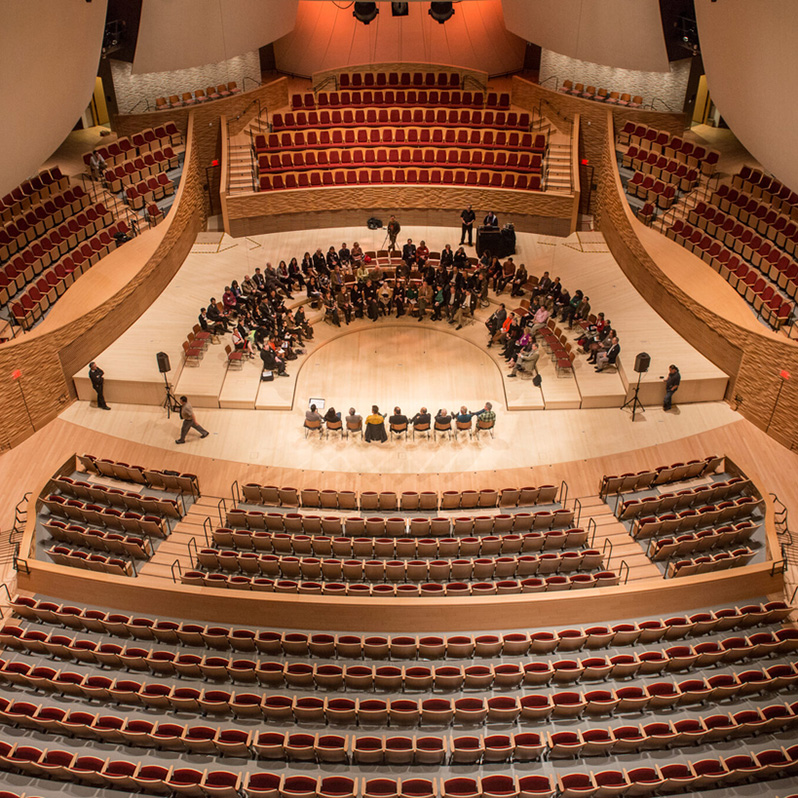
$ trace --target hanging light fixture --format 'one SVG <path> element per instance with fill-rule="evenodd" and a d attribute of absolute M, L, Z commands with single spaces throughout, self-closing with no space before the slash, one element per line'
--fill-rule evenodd
<path fill-rule="evenodd" d="M 441 24 L 442 24 L 451 18 L 455 14 L 452 2 L 431 2 L 430 4 L 429 15 L 436 21 Z"/>
<path fill-rule="evenodd" d="M 379 11 L 375 2 L 355 2 L 354 7 L 353 16 L 359 21 L 367 25 L 373 20 L 375 19 Z"/>

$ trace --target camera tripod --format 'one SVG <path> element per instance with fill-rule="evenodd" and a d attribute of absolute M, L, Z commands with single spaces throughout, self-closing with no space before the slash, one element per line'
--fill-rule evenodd
<path fill-rule="evenodd" d="M 639 399 L 640 384 L 642 376 L 642 372 L 638 372 L 638 379 L 634 390 L 634 394 L 622 405 L 620 409 L 625 409 L 631 407 L 632 411 L 632 421 L 634 421 L 636 413 L 639 408 L 640 412 L 646 412 L 642 403 Z"/>
<path fill-rule="evenodd" d="M 164 379 L 166 396 L 161 406 L 166 409 L 168 420 L 171 416 L 171 412 L 180 413 L 180 403 L 171 391 L 171 387 L 168 381 L 166 373 L 163 374 Z"/>

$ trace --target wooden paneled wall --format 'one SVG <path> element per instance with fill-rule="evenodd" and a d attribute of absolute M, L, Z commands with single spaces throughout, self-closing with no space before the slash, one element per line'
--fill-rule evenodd
<path fill-rule="evenodd" d="M 187 121 L 188 141 L 183 175 L 174 206 L 163 224 L 168 226 L 164 238 L 145 266 L 112 298 L 49 333 L 39 335 L 35 332 L 0 346 L 0 394 L 3 398 L 3 411 L 0 415 L 0 451 L 11 447 L 54 418 L 72 401 L 72 374 L 100 353 L 131 325 L 161 292 L 181 266 L 204 222 L 202 178 L 197 151 L 193 144 L 193 121 L 190 115 Z M 22 378 L 14 381 L 12 373 L 17 368 L 23 372 Z"/>
<path fill-rule="evenodd" d="M 750 421 L 790 448 L 798 444 L 798 343 L 746 329 L 713 312 L 689 296 L 667 276 L 642 245 L 636 234 L 640 224 L 634 217 L 626 200 L 618 173 L 614 150 L 613 115 L 606 111 L 603 125 L 593 124 L 592 136 L 599 136 L 590 146 L 599 149 L 597 174 L 598 186 L 597 223 L 614 257 L 644 299 L 688 341 L 731 377 L 728 398 L 738 403 L 738 410 Z M 779 374 L 785 368 L 795 379 L 783 381 Z M 783 391 L 776 405 L 780 384 Z M 698 262 L 696 268 L 710 268 Z"/>

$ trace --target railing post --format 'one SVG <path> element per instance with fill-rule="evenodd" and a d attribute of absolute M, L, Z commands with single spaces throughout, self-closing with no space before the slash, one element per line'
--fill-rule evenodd
<path fill-rule="evenodd" d="M 212 526 L 210 517 L 206 516 L 202 524 L 203 532 L 205 539 L 206 545 L 209 546 L 211 545 L 212 530 Z"/>
<path fill-rule="evenodd" d="M 221 498 L 217 504 L 217 509 L 220 521 L 220 526 L 226 526 L 226 519 L 222 515 L 222 511 L 224 508 L 225 515 L 227 510 L 226 506 L 226 502 L 224 498 Z"/>
<path fill-rule="evenodd" d="M 241 502 L 241 498 L 238 480 L 234 480 L 231 486 L 231 493 L 233 504 L 233 509 L 236 509 Z"/>

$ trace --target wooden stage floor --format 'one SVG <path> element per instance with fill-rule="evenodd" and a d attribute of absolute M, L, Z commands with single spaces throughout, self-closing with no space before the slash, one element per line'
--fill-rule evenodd
<path fill-rule="evenodd" d="M 486 351 L 484 321 L 500 301 L 512 309 L 519 301 L 491 293 L 491 306 L 477 311 L 477 320 L 455 334 L 470 346 L 462 360 L 442 355 L 452 344 L 446 341 L 455 331 L 451 325 L 409 319 L 358 320 L 340 329 L 316 323 L 317 334 L 304 357 L 290 366 L 291 378 L 261 385 L 256 360 L 228 371 L 223 345 L 211 346 L 199 366 L 182 366 L 182 341 L 195 322 L 200 307 L 212 296 L 220 298 L 225 285 L 265 265 L 344 241 L 359 241 L 364 250 L 381 248 L 384 234 L 360 228 L 334 228 L 314 231 L 278 233 L 236 240 L 222 234 L 201 234 L 181 270 L 147 312 L 97 359 L 106 374 L 106 398 L 113 403 L 161 405 L 164 392 L 163 378 L 156 369 L 155 352 L 166 351 L 173 365 L 169 378 L 177 393 L 187 395 L 196 407 L 239 409 L 296 409 L 296 399 L 304 403 L 299 376 L 319 368 L 319 357 L 337 371 L 342 382 L 368 386 L 368 377 L 378 373 L 368 356 L 350 357 L 351 345 L 339 344 L 323 355 L 329 343 L 351 333 L 380 328 L 401 331 L 404 362 L 419 360 L 412 353 L 428 348 L 441 353 L 435 368 L 456 363 L 455 373 L 465 381 L 488 377 L 467 373 L 477 364 L 492 360 L 496 368 L 492 380 L 501 382 L 492 392 L 508 410 L 554 410 L 619 407 L 630 393 L 631 365 L 637 351 L 649 352 L 653 365 L 641 382 L 641 397 L 646 405 L 660 403 L 663 393 L 662 379 L 670 362 L 678 363 L 683 374 L 679 403 L 718 401 L 724 397 L 728 377 L 673 331 L 638 295 L 613 259 L 599 233 L 577 233 L 565 239 L 518 233 L 515 263 L 526 263 L 529 273 L 539 275 L 546 269 L 572 292 L 581 287 L 590 298 L 594 312 L 603 311 L 619 332 L 622 349 L 619 371 L 596 374 L 582 355 L 577 357 L 572 374 L 558 375 L 550 358 L 542 356 L 539 365 L 544 382 L 539 390 L 527 379 L 507 379 L 507 370 L 497 348 Z M 417 242 L 423 238 L 432 250 L 457 239 L 450 228 L 408 227 L 401 233 Z M 464 396 L 431 395 L 428 382 L 412 400 L 438 406 Z M 93 397 L 86 369 L 73 376 L 79 399 L 89 400 Z M 351 390 L 340 392 L 344 404 L 387 401 Z"/>

